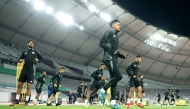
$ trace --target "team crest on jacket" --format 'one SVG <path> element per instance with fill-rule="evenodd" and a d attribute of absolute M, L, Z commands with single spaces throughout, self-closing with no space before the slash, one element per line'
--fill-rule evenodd
<path fill-rule="evenodd" d="M 27 54 L 27 52 L 26 52 L 23 54 Z"/>
<path fill-rule="evenodd" d="M 32 54 L 35 54 L 35 52 L 32 52 Z"/>
<path fill-rule="evenodd" d="M 115 35 L 112 37 L 117 37 Z"/>

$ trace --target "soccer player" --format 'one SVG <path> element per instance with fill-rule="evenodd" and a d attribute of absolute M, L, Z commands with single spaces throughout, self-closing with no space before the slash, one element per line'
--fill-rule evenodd
<path fill-rule="evenodd" d="M 88 94 L 86 98 L 84 106 L 87 107 L 88 107 L 87 103 L 88 103 L 90 97 L 94 89 L 98 90 L 103 87 L 102 86 L 100 83 L 103 75 L 103 71 L 105 67 L 104 63 L 103 65 L 102 63 L 99 68 L 100 69 L 95 70 L 91 75 L 92 79 L 91 80 L 90 88 L 88 92 Z"/>
<path fill-rule="evenodd" d="M 16 94 L 16 101 L 15 99 L 11 105 L 10 103 L 10 106 L 14 106 L 15 104 L 19 104 L 19 99 L 24 83 L 27 82 L 26 98 L 25 105 L 26 106 L 27 106 L 29 101 L 28 101 L 31 94 L 32 82 L 33 84 L 34 79 L 34 75 L 36 71 L 36 65 L 42 58 L 43 60 L 43 58 L 40 53 L 40 52 L 34 49 L 33 50 L 34 45 L 34 41 L 33 40 L 29 40 L 27 43 L 27 50 L 24 50 L 21 55 L 18 62 L 20 63 L 24 62 L 24 63 L 20 76 L 18 80 L 19 82 Z"/>
<path fill-rule="evenodd" d="M 176 101 L 179 102 L 180 95 L 179 94 L 180 91 L 178 89 L 177 90 L 175 86 L 173 86 L 173 89 L 176 96 Z M 181 102 L 180 103 L 181 105 Z"/>
<path fill-rule="evenodd" d="M 60 72 L 58 72 L 54 75 L 53 76 L 51 79 L 52 83 L 53 81 L 54 86 L 55 98 L 56 102 L 56 106 L 61 105 L 58 101 L 58 97 L 60 92 L 59 90 L 61 79 L 62 81 L 62 76 L 65 70 L 64 66 L 63 68 L 62 66 L 59 71 Z"/>
<path fill-rule="evenodd" d="M 164 93 L 165 95 L 165 100 L 163 102 L 164 105 L 165 101 L 168 101 L 168 106 L 170 102 L 169 99 L 169 93 L 170 89 L 166 89 L 168 90 Z"/>
<path fill-rule="evenodd" d="M 73 93 L 73 103 L 74 105 L 77 99 L 77 97 L 76 93 Z"/>
<path fill-rule="evenodd" d="M 37 94 L 35 98 L 34 105 L 37 105 L 37 102 L 39 98 L 42 91 L 43 84 L 44 84 L 48 85 L 47 84 L 45 80 L 46 73 L 47 72 L 43 71 L 42 75 L 36 79 L 37 81 L 36 85 L 35 89 L 36 87 L 36 92 Z"/>
<path fill-rule="evenodd" d="M 51 96 L 54 97 L 52 96 L 54 87 L 53 86 L 53 82 L 51 80 L 50 83 L 48 86 L 48 93 L 47 106 L 52 106 L 51 101 L 50 103 L 51 99 Z"/>
<path fill-rule="evenodd" d="M 72 98 L 73 94 L 71 92 L 68 94 L 69 98 L 69 104 L 72 104 L 72 100 L 73 102 Z"/>
<path fill-rule="evenodd" d="M 142 108 L 144 107 L 141 102 L 142 94 L 142 89 L 141 85 L 137 76 L 138 74 L 138 72 L 140 68 L 140 62 L 142 61 L 142 57 L 139 55 L 137 55 L 135 60 L 134 62 L 130 62 L 126 70 L 126 71 L 131 78 L 130 79 L 130 90 L 128 96 L 127 104 L 127 108 L 130 108 L 130 103 L 132 95 L 132 94 L 134 91 L 134 87 L 138 89 L 138 95 L 137 106 L 141 107 Z"/>
<path fill-rule="evenodd" d="M 82 90 L 84 83 L 83 85 L 83 81 L 81 81 L 80 84 L 77 89 L 77 99 L 75 103 L 75 105 L 79 105 L 79 102 L 82 97 Z"/>
<path fill-rule="evenodd" d="M 157 97 L 158 97 L 157 101 L 160 105 L 161 103 L 160 104 L 161 96 L 159 92 L 157 92 Z"/>
<path fill-rule="evenodd" d="M 170 96 L 171 96 L 171 102 L 170 103 L 172 103 L 172 102 L 175 103 L 175 98 L 174 100 L 175 92 L 173 90 Z"/>
<path fill-rule="evenodd" d="M 111 28 L 111 30 L 106 31 L 103 36 L 99 44 L 104 50 L 104 54 L 102 62 L 105 64 L 109 71 L 110 75 L 110 79 L 111 79 L 100 91 L 99 96 L 101 101 L 103 102 L 104 100 L 104 95 L 108 88 L 111 87 L 111 102 L 110 106 L 111 108 L 120 109 L 118 104 L 116 102 L 115 96 L 117 84 L 117 82 L 121 80 L 122 79 L 122 75 L 119 69 L 118 63 L 118 57 L 123 58 L 123 59 L 127 58 L 127 55 L 125 54 L 123 55 L 118 51 L 119 47 L 119 38 L 117 34 L 119 31 L 120 33 L 120 21 L 116 19 L 113 19 L 109 24 Z"/>

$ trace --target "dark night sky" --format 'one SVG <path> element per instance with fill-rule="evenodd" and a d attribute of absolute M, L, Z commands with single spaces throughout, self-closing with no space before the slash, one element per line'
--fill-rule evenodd
<path fill-rule="evenodd" d="M 127 10 L 132 14 L 149 23 L 157 27 L 170 32 L 184 36 L 186 36 L 190 37 L 190 0 L 112 0 L 114 1 L 120 6 Z"/>

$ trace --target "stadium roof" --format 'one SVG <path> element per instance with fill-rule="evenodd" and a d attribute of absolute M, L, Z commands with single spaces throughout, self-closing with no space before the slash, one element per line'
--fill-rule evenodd
<path fill-rule="evenodd" d="M 190 42 L 188 38 L 169 33 L 151 25 L 137 18 L 109 0 L 43 0 L 46 6 L 50 6 L 54 9 L 52 13 L 50 8 L 44 8 L 42 3 L 39 8 L 37 3 L 30 0 L 0 0 L 0 38 L 18 45 L 25 47 L 28 40 L 32 39 L 36 41 L 35 48 L 44 54 L 51 55 L 67 60 L 90 66 L 98 67 L 101 62 L 103 51 L 99 46 L 99 42 L 105 31 L 109 29 L 109 25 L 106 23 L 112 18 L 117 18 L 121 21 L 122 30 L 119 34 L 120 42 L 120 46 L 119 51 L 122 53 L 128 53 L 128 58 L 125 60 L 119 59 L 119 65 L 122 73 L 125 73 L 125 70 L 130 61 L 134 61 L 136 55 L 139 54 L 143 56 L 143 60 L 141 64 L 140 73 L 144 74 L 145 78 L 168 83 L 182 85 L 190 85 L 190 47 Z M 59 12 L 63 12 L 65 14 L 60 14 Z"/>

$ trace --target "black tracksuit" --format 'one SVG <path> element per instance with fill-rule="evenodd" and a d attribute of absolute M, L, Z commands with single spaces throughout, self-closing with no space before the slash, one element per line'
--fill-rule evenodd
<path fill-rule="evenodd" d="M 46 85 L 45 76 L 42 75 L 36 79 L 37 81 L 35 88 L 36 88 L 36 91 L 39 95 L 41 93 L 44 82 Z"/>
<path fill-rule="evenodd" d="M 58 72 L 54 75 L 53 76 L 51 79 L 51 80 L 53 83 L 54 84 L 58 85 L 56 86 L 58 87 L 54 87 L 54 91 L 57 92 L 59 92 L 59 89 L 60 83 L 62 79 L 62 74 L 59 72 Z"/>
<path fill-rule="evenodd" d="M 103 48 L 104 50 L 103 62 L 107 67 L 109 71 L 111 80 L 109 82 L 104 88 L 104 90 L 107 90 L 110 86 L 111 88 L 111 92 L 112 100 L 116 99 L 115 98 L 115 95 L 117 83 L 119 81 L 122 79 L 122 74 L 120 72 L 119 67 L 117 61 L 118 61 L 118 57 L 125 59 L 123 58 L 125 57 L 118 52 L 116 53 L 118 54 L 114 54 L 115 51 L 119 49 L 119 39 L 116 31 L 112 30 L 109 30 L 105 32 L 99 44 L 99 46 Z"/>
<path fill-rule="evenodd" d="M 164 93 L 165 95 L 165 100 L 168 100 L 169 102 L 169 91 L 168 91 Z"/>
<path fill-rule="evenodd" d="M 137 77 L 138 72 L 140 67 L 140 64 L 135 61 L 130 63 L 129 64 L 126 70 L 126 71 L 131 78 L 130 79 L 130 87 L 135 87 L 133 86 L 137 87 L 141 86 L 141 85 Z M 136 77 L 137 78 L 133 78 L 134 74 Z"/>
<path fill-rule="evenodd" d="M 103 77 L 103 71 L 99 69 L 95 70 L 91 75 L 92 79 L 91 80 L 90 90 L 94 90 L 94 89 L 98 90 L 103 87 L 102 86 L 100 83 L 101 81 L 101 77 L 102 75 Z M 98 75 L 100 74 L 101 76 L 99 77 Z"/>

